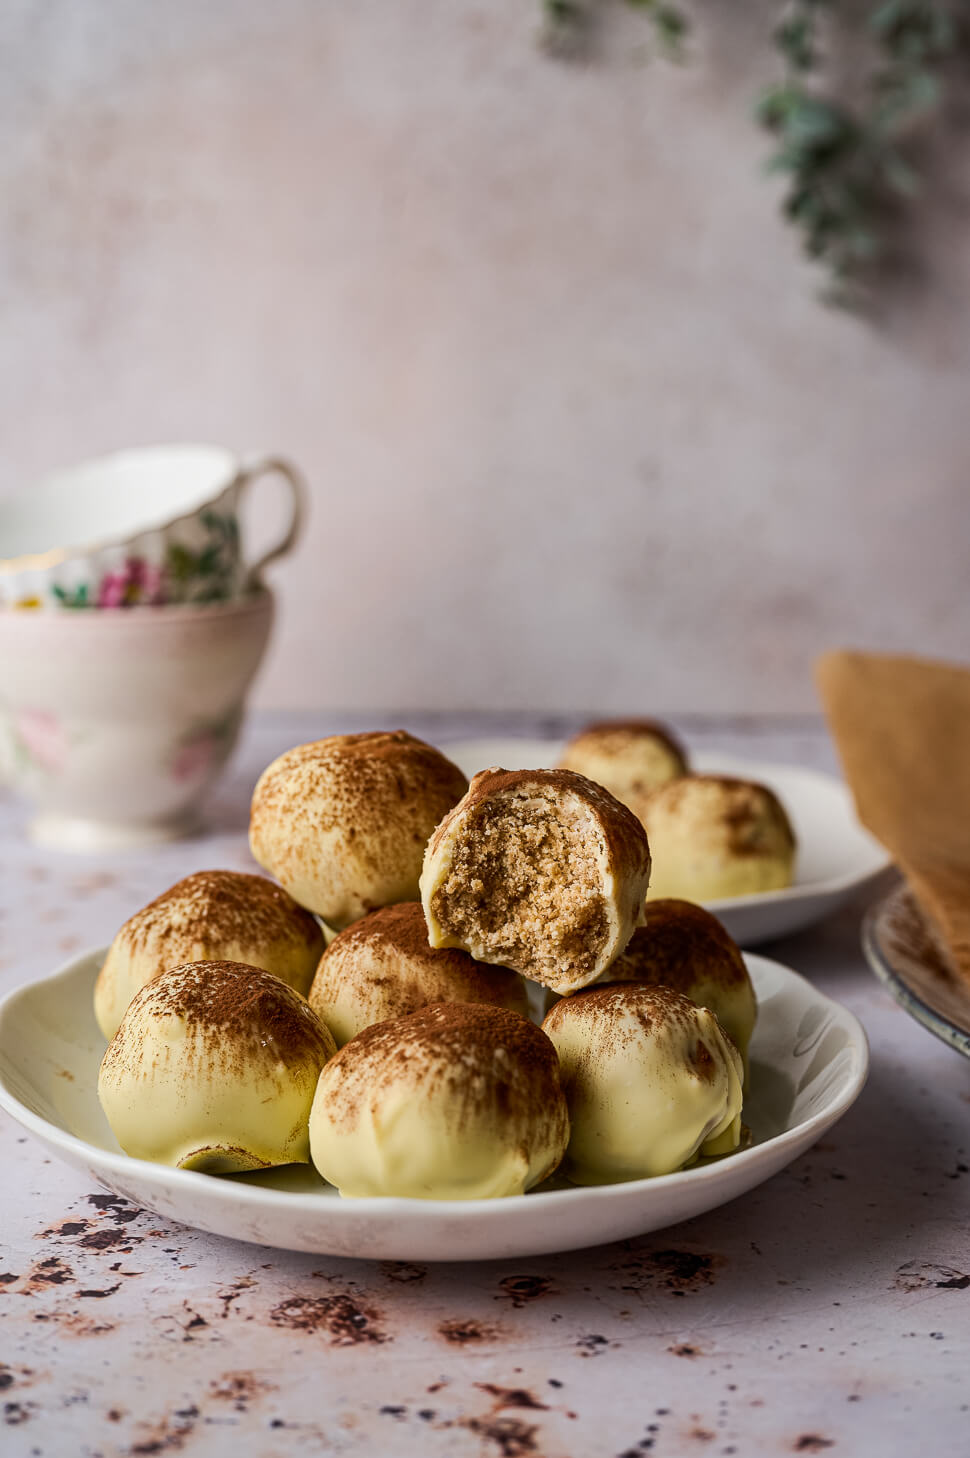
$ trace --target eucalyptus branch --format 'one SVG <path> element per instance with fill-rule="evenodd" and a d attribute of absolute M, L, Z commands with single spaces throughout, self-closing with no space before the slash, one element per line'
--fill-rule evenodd
<path fill-rule="evenodd" d="M 600 6 L 597 0 L 543 0 L 544 27 L 542 37 L 545 48 L 556 56 L 572 58 L 588 55 L 596 22 L 596 13 Z M 684 44 L 688 31 L 688 22 L 682 11 L 665 0 L 624 0 L 629 7 L 640 12 L 652 25 L 659 50 L 670 60 L 682 60 L 684 53 Z"/>
<path fill-rule="evenodd" d="M 562 58 L 570 59 L 582 56 L 588 51 L 591 22 L 590 6 L 585 0 L 543 0 L 543 28 L 541 37 L 543 46 L 550 54 Z"/>
<path fill-rule="evenodd" d="M 689 28 L 687 20 L 682 11 L 662 0 L 627 0 L 627 4 L 632 8 L 641 12 L 652 22 L 660 48 L 669 59 L 680 60 L 684 57 L 683 46 Z"/>
<path fill-rule="evenodd" d="M 805 251 L 827 267 L 835 287 L 833 297 L 842 299 L 886 253 L 885 223 L 890 214 L 918 191 L 919 179 L 905 146 L 912 124 L 939 104 L 942 88 L 941 67 L 957 46 L 957 29 L 950 6 L 940 0 L 885 0 L 868 16 L 867 37 L 874 55 L 874 68 L 859 89 L 859 100 L 854 107 L 824 89 L 819 29 L 820 11 L 836 8 L 822 0 L 791 0 L 774 38 L 785 64 L 785 78 L 762 97 L 755 114 L 778 141 L 767 168 L 787 175 L 790 182 L 783 201 L 784 214 L 800 230 Z"/>
<path fill-rule="evenodd" d="M 970 0 L 871 0 L 872 9 L 862 21 L 869 65 L 850 100 L 834 91 L 826 74 L 824 41 L 830 32 L 836 44 L 855 21 L 836 0 L 787 0 L 772 38 L 783 63 L 782 79 L 767 89 L 756 105 L 756 118 L 776 139 L 766 170 L 788 178 L 781 210 L 799 232 L 806 252 L 827 269 L 833 288 L 830 297 L 844 302 L 887 253 L 887 219 L 918 194 L 920 182 L 910 146 L 913 130 L 942 103 L 948 63 L 965 39 L 970 20 Z M 585 54 L 601 0 L 544 0 L 546 45 L 557 55 Z M 651 21 L 660 49 L 671 58 L 681 58 L 689 23 L 681 10 L 666 0 L 624 0 Z"/>

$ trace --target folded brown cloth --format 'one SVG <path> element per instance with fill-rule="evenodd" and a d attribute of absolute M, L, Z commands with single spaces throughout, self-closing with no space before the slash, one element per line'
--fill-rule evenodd
<path fill-rule="evenodd" d="M 889 850 L 945 944 L 955 971 L 970 985 L 970 669 L 906 657 L 839 651 L 825 654 L 815 667 L 818 686 L 860 819 Z"/>

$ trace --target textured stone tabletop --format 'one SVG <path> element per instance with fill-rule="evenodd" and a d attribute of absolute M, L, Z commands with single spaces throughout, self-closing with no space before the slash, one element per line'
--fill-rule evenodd
<path fill-rule="evenodd" d="M 809 933 L 760 949 L 802 972 L 863 1019 L 873 1050 L 869 1084 L 851 1113 L 805 1156 L 747 1196 L 688 1223 L 640 1239 L 541 1259 L 445 1265 L 358 1262 L 246 1245 L 177 1226 L 94 1187 L 0 1115 L 0 1452 L 4 1458 L 166 1454 L 468 1455 L 472 1458 L 664 1458 L 668 1455 L 830 1454 L 967 1458 L 970 1442 L 970 1065 L 898 1010 L 862 962 L 857 905 Z M 255 719 L 210 809 L 212 830 L 201 839 L 143 852 L 80 859 L 28 845 L 23 807 L 0 797 L 0 991 L 46 974 L 80 949 L 108 941 L 122 920 L 182 875 L 207 866 L 252 869 L 245 838 L 247 796 L 257 773 L 280 749 L 335 729 L 368 726 L 304 716 Z M 690 745 L 832 768 L 831 748 L 814 720 L 782 725 L 686 720 L 679 725 Z M 437 741 L 492 732 L 557 733 L 555 721 L 423 719 L 392 716 Z"/>

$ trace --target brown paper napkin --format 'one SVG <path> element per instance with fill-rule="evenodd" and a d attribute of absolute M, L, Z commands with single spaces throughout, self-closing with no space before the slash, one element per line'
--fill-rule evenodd
<path fill-rule="evenodd" d="M 890 851 L 947 947 L 955 970 L 970 986 L 970 670 L 913 658 L 838 651 L 825 654 L 816 665 L 817 682 L 860 819 Z"/>

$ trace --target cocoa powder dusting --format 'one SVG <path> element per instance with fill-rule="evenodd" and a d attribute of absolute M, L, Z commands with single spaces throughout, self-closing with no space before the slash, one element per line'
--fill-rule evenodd
<path fill-rule="evenodd" d="M 252 836 L 256 843 L 278 842 L 273 852 L 284 855 L 293 854 L 309 830 L 330 831 L 341 828 L 354 829 L 354 840 L 373 835 L 380 839 L 385 817 L 390 813 L 398 821 L 402 815 L 429 818 L 431 827 L 464 794 L 468 784 L 462 772 L 438 750 L 403 731 L 338 735 L 296 747 L 279 757 L 263 773 L 255 789 L 252 808 Z"/>
<path fill-rule="evenodd" d="M 459 1124 L 493 1114 L 498 1118 L 533 1106 L 547 1108 L 561 1100 L 558 1056 L 549 1038 L 523 1015 L 487 1004 L 440 1003 L 368 1028 L 347 1043 L 326 1066 L 328 1117 L 337 1125 L 353 1129 L 366 1107 L 380 1108 L 389 1088 L 401 1082 L 430 1089 L 440 1082 L 451 1082 Z"/>
<path fill-rule="evenodd" d="M 672 898 L 660 898 L 646 902 L 645 925 L 635 931 L 625 950 L 603 977 L 610 980 L 640 980 L 679 988 L 702 977 L 711 984 L 726 988 L 746 983 L 749 979 L 743 959 L 735 943 L 717 918 L 696 903 Z"/>
<path fill-rule="evenodd" d="M 898 894 L 885 919 L 886 930 L 895 954 L 909 962 L 921 964 L 943 983 L 955 981 L 956 974 L 942 939 L 936 934 L 932 924 L 923 913 L 916 898 L 908 889 Z"/>
<path fill-rule="evenodd" d="M 686 767 L 686 754 L 683 747 L 668 726 L 654 718 L 631 718 L 597 721 L 588 724 L 567 743 L 565 754 L 577 748 L 585 748 L 591 742 L 590 747 L 602 749 L 612 741 L 619 743 L 647 737 L 660 741 L 679 762 Z"/>
<path fill-rule="evenodd" d="M 391 905 L 371 911 L 343 931 L 332 941 L 325 954 L 326 958 L 355 954 L 363 948 L 373 949 L 383 945 L 416 962 L 437 962 L 450 961 L 456 969 L 474 971 L 482 966 L 466 953 L 457 949 L 434 949 L 430 946 L 425 916 L 420 902 L 410 901 Z"/>
<path fill-rule="evenodd" d="M 332 1346 L 355 1346 L 384 1343 L 392 1339 L 383 1331 L 381 1314 L 371 1306 L 362 1304 L 345 1292 L 329 1296 L 319 1297 L 296 1296 L 285 1300 L 270 1311 L 269 1318 L 274 1325 L 327 1336 Z"/>
<path fill-rule="evenodd" d="M 787 814 L 775 793 L 765 785 L 735 777 L 693 773 L 669 782 L 656 790 L 650 798 L 647 815 L 649 825 L 650 810 L 662 805 L 665 814 L 673 812 L 700 786 L 716 787 L 719 802 L 714 817 L 726 827 L 728 844 L 731 853 L 739 857 L 765 855 L 781 847 L 790 851 L 795 848 L 795 836 Z"/>
<path fill-rule="evenodd" d="M 244 963 L 209 961 L 186 964 L 165 972 L 136 994 L 119 1032 L 105 1054 L 105 1066 L 125 1056 L 124 1032 L 130 1017 L 140 1017 L 146 1010 L 152 1017 L 180 1017 L 190 1026 L 213 1032 L 231 1032 L 233 1039 L 269 1047 L 274 1057 L 289 1067 L 316 1056 L 322 1065 L 332 1046 L 324 1028 L 304 999 L 278 977 Z"/>
<path fill-rule="evenodd" d="M 670 987 L 643 983 L 617 982 L 587 988 L 557 1002 L 545 1017 L 543 1027 L 552 1035 L 568 1022 L 578 1018 L 596 1032 L 597 1044 L 601 1051 L 612 1053 L 666 1025 L 679 1025 L 691 1031 L 697 1031 L 698 1006 L 688 998 Z"/>
<path fill-rule="evenodd" d="M 226 870 L 201 871 L 184 878 L 132 916 L 119 931 L 115 942 L 130 955 L 149 954 L 157 964 L 157 971 L 198 959 L 199 949 L 248 947 L 264 949 L 293 947 L 319 956 L 323 949 L 323 936 L 317 921 L 278 886 L 263 876 Z"/>
<path fill-rule="evenodd" d="M 429 1002 L 456 1000 L 491 1002 L 527 1006 L 522 981 L 509 969 L 477 961 L 466 952 L 456 948 L 435 949 L 430 946 L 426 921 L 420 901 L 395 904 L 370 912 L 335 937 L 322 957 L 310 999 L 315 1007 L 337 988 L 370 986 L 392 988 L 400 995 L 399 1015 L 416 1010 Z"/>

